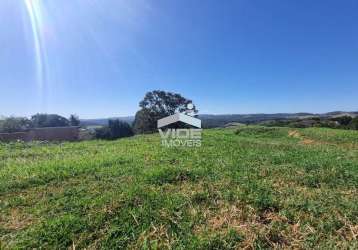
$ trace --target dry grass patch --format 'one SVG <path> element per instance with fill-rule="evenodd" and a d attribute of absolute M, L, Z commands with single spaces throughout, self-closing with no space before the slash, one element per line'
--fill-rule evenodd
<path fill-rule="evenodd" d="M 259 215 L 255 209 L 247 205 L 222 203 L 220 207 L 216 210 L 211 210 L 206 213 L 206 223 L 196 230 L 199 234 L 207 231 L 213 234 L 219 234 L 224 236 L 226 234 L 231 230 L 235 230 L 238 234 L 243 236 L 243 240 L 237 244 L 237 248 L 250 249 L 254 249 L 261 244 L 274 248 L 291 246 L 292 239 L 299 239 L 301 235 L 297 225 L 288 225 L 287 220 L 285 217 L 271 211 L 267 211 Z M 283 226 L 277 229 L 277 225 L 287 225 L 287 229 Z"/>
<path fill-rule="evenodd" d="M 128 247 L 130 249 L 171 249 L 171 247 L 173 243 L 172 237 L 169 235 L 167 227 L 164 225 L 156 225 L 152 224 L 149 228 L 141 233 L 136 242 Z"/>
<path fill-rule="evenodd" d="M 27 213 L 22 210 L 24 209 L 16 208 L 11 208 L 9 214 L 5 215 L 6 214 L 1 214 L 0 217 L 0 224 L 2 225 L 3 229 L 8 230 L 14 231 L 21 230 L 28 227 L 29 226 L 34 222 L 34 219 Z"/>

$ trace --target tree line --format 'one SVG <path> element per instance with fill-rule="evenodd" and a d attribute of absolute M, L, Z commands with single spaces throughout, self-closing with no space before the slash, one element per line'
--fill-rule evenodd
<path fill-rule="evenodd" d="M 25 117 L 10 117 L 3 119 L 5 120 L 0 120 L 0 132 L 5 133 L 9 133 L 26 131 L 33 128 L 57 127 L 80 126 L 80 121 L 77 115 L 71 115 L 68 119 L 59 115 L 55 114 L 41 114 L 39 113 L 34 115 L 29 119 Z"/>
<path fill-rule="evenodd" d="M 140 110 L 136 113 L 134 122 L 131 124 L 117 119 L 109 120 L 107 125 L 95 129 L 94 133 L 94 137 L 100 139 L 114 139 L 131 136 L 135 134 L 150 133 L 157 131 L 157 120 L 176 113 L 186 111 L 188 103 L 192 103 L 192 101 L 177 93 L 168 92 L 156 90 L 146 93 L 146 94 L 139 104 Z M 9 133 L 25 131 L 33 128 L 56 127 L 79 126 L 81 125 L 79 117 L 76 115 L 72 115 L 68 118 L 55 114 L 39 114 L 32 115 L 30 119 L 23 117 L 10 117 L 0 120 L 0 133 Z M 198 112 L 194 104 L 193 110 L 196 114 Z"/>
<path fill-rule="evenodd" d="M 94 129 L 94 137 L 100 139 L 114 139 L 131 136 L 135 134 L 152 133 L 157 131 L 157 121 L 164 117 L 172 115 L 178 112 L 183 112 L 187 110 L 188 104 L 193 104 L 192 100 L 185 98 L 180 94 L 158 90 L 154 90 L 146 93 L 144 97 L 139 103 L 139 110 L 136 112 L 134 122 L 131 124 L 117 119 L 109 120 L 107 125 Z M 32 128 L 55 127 L 77 126 L 81 125 L 78 115 L 72 115 L 68 118 L 55 114 L 35 114 L 30 119 L 21 117 L 11 117 L 0 120 L 0 133 L 8 133 L 24 131 Z M 261 125 L 274 126 L 309 127 L 327 127 L 345 129 L 351 129 L 358 130 L 358 117 L 343 116 L 326 119 L 316 117 L 305 119 L 276 119 L 266 122 Z M 210 118 L 210 116 L 203 120 L 205 127 L 213 127 L 222 126 L 227 123 L 237 121 L 244 122 L 245 116 L 239 115 L 236 117 L 232 116 L 219 116 L 222 118 Z M 261 123 L 256 121 L 256 117 L 251 117 L 254 121 L 250 122 L 245 120 L 245 123 Z M 194 104 L 193 111 L 196 115 L 199 112 Z M 269 115 L 265 115 L 265 119 L 270 119 Z M 182 124 L 176 124 L 176 126 L 185 126 Z"/>
<path fill-rule="evenodd" d="M 107 125 L 94 129 L 94 137 L 100 139 L 114 139 L 131 136 L 135 134 L 152 133 L 157 131 L 157 121 L 164 117 L 172 115 L 178 112 L 183 112 L 187 110 L 188 104 L 193 104 L 192 100 L 184 97 L 180 94 L 158 90 L 154 90 L 146 93 L 144 97 L 139 103 L 139 110 L 136 112 L 134 122 L 131 124 L 117 119 L 109 120 Z M 10 117 L 0 120 L 0 133 L 8 133 L 25 131 L 32 128 L 55 127 L 77 126 L 81 125 L 78 115 L 72 115 L 68 118 L 55 114 L 39 114 L 32 115 L 30 119 L 22 117 Z M 275 119 L 264 123 L 263 125 L 272 126 L 313 127 L 327 127 L 345 129 L 351 129 L 358 130 L 358 117 L 344 116 L 326 119 L 316 117 L 305 119 Z M 254 121 L 244 121 L 245 116 L 238 115 L 236 117 L 232 116 L 219 116 L 222 118 L 211 118 L 209 116 L 203 120 L 205 127 L 213 127 L 222 126 L 227 123 L 236 121 L 248 123 L 261 123 L 256 121 L 257 117 L 248 117 Z M 199 112 L 194 104 L 193 111 L 196 115 Z M 265 119 L 270 119 L 269 115 L 265 115 Z M 176 126 L 185 126 L 182 124 L 176 124 Z"/>

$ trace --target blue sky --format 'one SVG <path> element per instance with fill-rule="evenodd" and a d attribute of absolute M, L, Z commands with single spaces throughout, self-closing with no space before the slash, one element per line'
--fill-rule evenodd
<path fill-rule="evenodd" d="M 201 113 L 225 114 L 229 113 L 324 112 L 338 110 L 358 110 L 358 1 L 354 0 L 295 0 L 234 0 L 230 1 L 148 0 L 0 0 L 0 115 L 13 115 L 28 116 L 37 112 L 56 113 L 67 116 L 73 112 L 84 118 L 91 118 L 133 115 L 138 109 L 138 103 L 147 91 L 157 89 L 178 92 L 194 100 Z"/>

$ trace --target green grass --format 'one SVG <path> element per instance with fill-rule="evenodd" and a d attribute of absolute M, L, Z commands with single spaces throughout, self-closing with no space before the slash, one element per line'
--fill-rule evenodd
<path fill-rule="evenodd" d="M 141 136 L 113 141 L 94 141 L 54 144 L 35 143 L 25 144 L 20 143 L 0 144 L 0 249 L 40 248 L 65 249 L 71 248 L 104 249 L 231 249 L 247 247 L 259 249 L 282 247 L 282 248 L 358 249 L 358 132 L 317 128 L 301 129 L 273 128 L 250 126 L 238 128 L 204 130 L 202 148 L 165 148 L 161 146 L 159 134 Z"/>

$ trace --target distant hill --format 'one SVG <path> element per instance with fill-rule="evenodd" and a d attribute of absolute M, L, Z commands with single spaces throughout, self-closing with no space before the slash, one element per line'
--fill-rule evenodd
<path fill-rule="evenodd" d="M 202 114 L 197 117 L 202 120 L 202 124 L 203 128 L 222 127 L 229 123 L 235 123 L 254 124 L 263 122 L 268 121 L 275 121 L 295 119 L 304 119 L 316 117 L 325 118 L 331 118 L 339 116 L 348 115 L 353 117 L 358 116 L 358 112 L 353 112 L 336 111 L 332 112 L 320 114 L 300 112 L 301 113 L 286 113 L 264 114 L 226 114 L 220 115 Z M 102 118 L 98 119 L 81 119 L 81 126 L 100 126 L 107 125 L 109 119 L 119 119 L 127 122 L 131 124 L 134 120 L 134 116 L 129 116 L 125 117 Z"/>
<path fill-rule="evenodd" d="M 108 120 L 111 119 L 118 119 L 122 121 L 128 122 L 130 125 L 134 120 L 134 116 L 128 116 L 126 117 L 115 117 L 107 118 L 89 119 L 81 119 L 80 121 L 82 126 L 103 126 L 108 124 Z"/>
<path fill-rule="evenodd" d="M 264 122 L 269 121 L 282 121 L 298 119 L 305 119 L 317 117 L 326 119 L 346 115 L 354 117 L 358 116 L 358 112 L 352 112 L 334 111 L 336 112 L 322 113 L 324 114 L 306 113 L 303 112 L 299 113 L 286 113 L 264 114 L 239 114 L 217 115 L 213 115 L 207 114 L 199 115 L 199 117 L 202 121 L 203 128 L 222 127 L 226 125 L 226 124 L 233 123 L 237 122 L 247 124 L 255 124 Z"/>
<path fill-rule="evenodd" d="M 308 113 L 296 113 L 292 114 L 288 113 L 278 113 L 276 114 L 239 114 L 217 115 L 209 115 L 207 114 L 199 115 L 199 119 L 203 120 L 202 121 L 203 128 L 222 127 L 229 123 L 233 123 L 236 122 L 248 124 L 253 124 L 265 121 L 274 120 L 281 120 L 294 119 L 303 116 L 314 116 L 314 114 Z"/>

